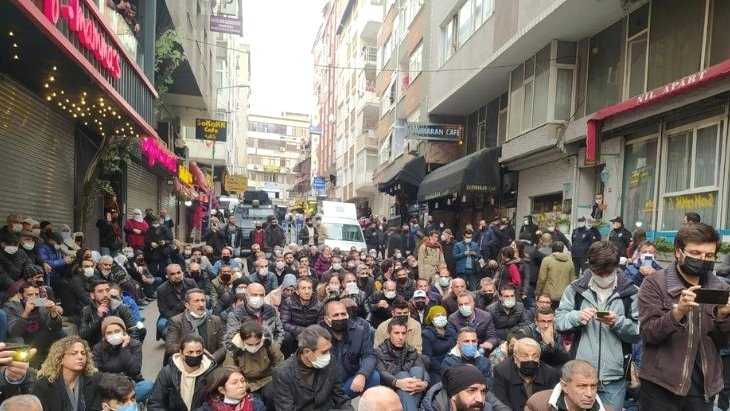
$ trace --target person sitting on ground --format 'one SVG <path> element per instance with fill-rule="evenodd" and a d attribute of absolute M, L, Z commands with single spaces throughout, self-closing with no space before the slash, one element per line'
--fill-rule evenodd
<path fill-rule="evenodd" d="M 206 384 L 203 390 L 203 396 L 205 403 L 195 411 L 263 411 L 267 409 L 260 400 L 255 399 L 252 395 L 248 393 L 249 388 L 247 379 L 244 376 L 238 369 L 231 367 L 216 368 L 208 377 Z"/>
<path fill-rule="evenodd" d="M 37 396 L 26 394 L 21 395 L 16 395 L 8 397 L 7 399 L 0 404 L 0 411 L 43 411 L 43 406 Z"/>
<path fill-rule="evenodd" d="M 381 386 L 377 386 L 366 390 L 360 398 L 357 411 L 380 411 L 384 410 L 393 411 L 403 411 L 403 407 L 397 394 L 392 389 Z"/>
<path fill-rule="evenodd" d="M 456 343 L 449 353 L 444 357 L 441 366 L 441 377 L 451 367 L 463 364 L 467 364 L 475 366 L 481 372 L 488 387 L 493 389 L 493 373 L 491 365 L 488 359 L 479 351 L 477 341 L 477 333 L 472 327 L 463 327 L 458 331 Z"/>
<path fill-rule="evenodd" d="M 102 340 L 101 326 L 103 319 L 109 316 L 116 316 L 122 319 L 131 338 L 135 339 L 141 343 L 143 341 L 141 329 L 138 328 L 131 309 L 120 301 L 110 298 L 110 288 L 109 283 L 103 280 L 98 280 L 93 283 L 91 291 L 92 304 L 83 308 L 80 315 L 79 335 L 91 344 L 89 345 L 94 345 Z"/>
<path fill-rule="evenodd" d="M 572 360 L 563 365 L 560 382 L 552 389 L 537 392 L 530 397 L 524 409 L 526 411 L 545 411 L 564 410 L 587 411 L 612 411 L 612 408 L 603 404 L 597 394 L 598 378 L 596 370 L 589 362 L 582 360 Z"/>
<path fill-rule="evenodd" d="M 171 318 L 168 324 L 165 342 L 165 356 L 173 356 L 179 349 L 181 340 L 188 334 L 201 336 L 206 354 L 212 356 L 216 363 L 221 363 L 225 356 L 225 347 L 223 342 L 224 330 L 220 317 L 209 314 L 206 310 L 205 294 L 199 289 L 189 289 L 185 295 L 185 311 Z"/>
<path fill-rule="evenodd" d="M 101 411 L 128 411 L 137 409 L 137 401 L 144 402 L 144 400 L 137 397 L 136 392 L 135 385 L 132 379 L 128 376 L 121 374 L 105 373 L 99 382 L 98 387 L 102 407 Z"/>
<path fill-rule="evenodd" d="M 239 295 L 237 290 L 237 299 L 239 299 L 227 316 L 225 340 L 229 350 L 231 348 L 230 343 L 233 336 L 239 333 L 242 323 L 248 319 L 254 319 L 262 326 L 266 335 L 267 339 L 279 346 L 284 342 L 284 331 L 283 326 L 276 310 L 270 305 L 265 303 L 264 294 L 264 287 L 258 283 L 253 283 L 248 286 L 243 295 Z"/>
<path fill-rule="evenodd" d="M 492 351 L 499 343 L 499 339 L 496 333 L 494 323 L 491 316 L 488 312 L 475 308 L 474 299 L 470 293 L 464 292 L 457 297 L 458 307 L 458 311 L 448 316 L 449 323 L 454 329 L 459 330 L 464 327 L 468 326 L 476 330 L 478 339 L 479 346 L 486 354 Z"/>
<path fill-rule="evenodd" d="M 498 399 L 497 399 L 479 371 L 476 367 L 466 364 L 454 366 L 446 370 L 443 381 L 433 385 L 424 397 L 421 406 L 422 411 L 480 411 L 484 410 L 497 411 L 513 411 Z"/>
<path fill-rule="evenodd" d="M 185 311 L 185 297 L 188 290 L 196 288 L 196 282 L 192 279 L 188 278 L 184 278 L 181 266 L 176 264 L 169 264 L 166 269 L 167 281 L 161 284 L 157 291 L 157 304 L 159 313 L 159 317 L 156 325 L 157 331 L 157 340 L 164 339 L 166 335 L 168 321 L 173 317 Z"/>
<path fill-rule="evenodd" d="M 285 332 L 284 341 L 282 344 L 282 351 L 286 357 L 296 350 L 296 340 L 301 332 L 308 326 L 317 324 L 322 319 L 322 306 L 316 299 L 313 294 L 312 282 L 307 278 L 300 278 L 297 283 L 297 292 L 283 302 L 280 308 L 280 316 L 283 328 Z"/>
<path fill-rule="evenodd" d="M 523 327 L 522 328 L 528 338 L 532 338 L 540 344 L 541 352 L 541 361 L 550 366 L 558 370 L 571 358 L 565 347 L 563 336 L 555 331 L 554 326 L 555 313 L 550 307 L 536 309 L 533 323 Z"/>
<path fill-rule="evenodd" d="M 375 333 L 374 342 L 374 347 L 379 347 L 383 342 L 387 340 L 389 335 L 388 328 L 388 324 L 398 318 L 407 325 L 407 333 L 406 337 L 408 344 L 421 354 L 423 345 L 422 340 L 422 333 L 421 324 L 417 321 L 410 317 L 410 311 L 408 303 L 399 296 L 392 304 L 392 317 L 379 325 Z"/>
<path fill-rule="evenodd" d="M 423 354 L 429 358 L 429 373 L 431 384 L 435 384 L 441 381 L 441 369 L 442 361 L 455 345 L 457 338 L 457 333 L 455 329 L 449 325 L 444 306 L 437 305 L 430 308 L 426 317 L 422 331 L 423 349 Z"/>
<path fill-rule="evenodd" d="M 517 291 L 511 284 L 501 285 L 499 292 L 499 300 L 491 304 L 485 311 L 489 313 L 493 322 L 497 336 L 501 340 L 505 340 L 508 332 L 513 328 L 519 326 L 525 326 L 531 322 L 531 312 L 525 307 L 523 303 L 517 301 Z"/>

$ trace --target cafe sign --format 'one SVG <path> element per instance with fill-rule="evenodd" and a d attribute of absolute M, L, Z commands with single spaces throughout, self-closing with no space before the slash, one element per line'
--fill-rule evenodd
<path fill-rule="evenodd" d="M 227 122 L 222 120 L 202 119 L 196 119 L 196 131 L 195 138 L 198 140 L 203 140 L 219 142 L 225 142 L 226 138 Z"/>
<path fill-rule="evenodd" d="M 455 142 L 460 141 L 463 137 L 464 128 L 462 125 L 442 124 L 412 123 L 408 123 L 408 132 L 406 138 L 435 141 L 450 141 Z"/>

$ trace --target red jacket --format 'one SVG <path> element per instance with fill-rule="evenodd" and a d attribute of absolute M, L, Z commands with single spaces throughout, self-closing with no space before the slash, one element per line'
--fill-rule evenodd
<path fill-rule="evenodd" d="M 140 222 L 133 219 L 128 219 L 124 226 L 124 230 L 126 234 L 126 240 L 128 246 L 134 249 L 143 249 L 145 245 L 145 237 L 147 232 L 149 228 L 148 224 L 144 220 Z M 135 229 L 142 231 L 140 234 L 136 234 L 132 231 Z"/>

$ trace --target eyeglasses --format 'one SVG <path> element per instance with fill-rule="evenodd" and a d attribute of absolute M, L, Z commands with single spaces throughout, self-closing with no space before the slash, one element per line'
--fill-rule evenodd
<path fill-rule="evenodd" d="M 683 250 L 681 251 L 683 255 L 687 256 L 687 255 L 693 258 L 700 259 L 707 261 L 714 261 L 718 258 L 716 253 L 702 253 L 701 251 L 695 250 Z"/>

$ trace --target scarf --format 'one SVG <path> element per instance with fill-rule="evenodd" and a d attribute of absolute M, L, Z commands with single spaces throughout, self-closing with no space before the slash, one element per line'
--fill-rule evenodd
<path fill-rule="evenodd" d="M 425 240 L 423 244 L 428 248 L 435 249 L 442 249 L 442 247 L 440 243 L 438 242 L 431 242 L 429 238 L 428 240 Z"/>
<path fill-rule="evenodd" d="M 247 394 L 238 404 L 226 404 L 223 400 L 219 398 L 215 398 L 209 401 L 209 405 L 213 411 L 254 411 L 254 401 L 251 395 Z"/>
<path fill-rule="evenodd" d="M 207 314 L 201 318 L 200 319 L 196 318 L 193 317 L 187 309 L 185 312 L 185 317 L 187 321 L 191 324 L 193 331 L 192 329 L 193 334 L 198 335 L 200 335 L 199 332 L 198 328 L 206 322 L 207 318 Z"/>

